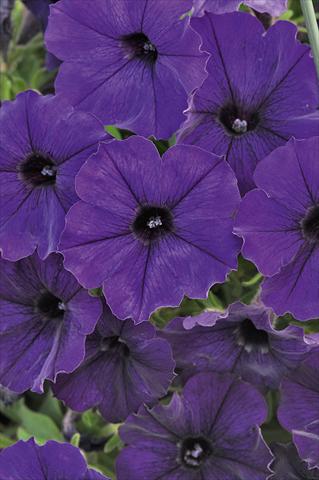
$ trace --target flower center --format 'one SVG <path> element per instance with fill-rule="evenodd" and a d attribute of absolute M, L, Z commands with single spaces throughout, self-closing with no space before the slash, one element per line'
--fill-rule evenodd
<path fill-rule="evenodd" d="M 233 135 L 240 135 L 248 132 L 255 129 L 259 122 L 259 117 L 258 113 L 248 113 L 239 108 L 235 105 L 228 105 L 222 108 L 219 113 L 219 120 L 229 133 Z"/>
<path fill-rule="evenodd" d="M 115 351 L 118 353 L 122 356 L 124 357 L 128 357 L 130 353 L 130 351 L 128 347 L 124 341 L 118 336 L 114 336 L 110 337 L 105 337 L 101 339 L 100 346 L 100 351 L 105 352 L 112 350 L 114 353 Z"/>
<path fill-rule="evenodd" d="M 132 225 L 132 230 L 139 240 L 146 244 L 148 244 L 167 233 L 170 233 L 173 229 L 173 218 L 171 213 L 168 208 L 164 207 L 150 206 L 141 206 L 138 211 L 135 219 Z"/>
<path fill-rule="evenodd" d="M 179 444 L 180 458 L 181 463 L 186 467 L 195 469 L 199 468 L 206 459 L 211 455 L 213 451 L 212 446 L 210 441 L 204 437 L 190 437 L 185 439 Z"/>
<path fill-rule="evenodd" d="M 257 329 L 253 323 L 250 319 L 247 318 L 242 321 L 240 325 L 235 331 L 236 336 L 238 345 L 244 347 L 245 351 L 249 353 L 253 351 L 258 351 L 263 354 L 268 353 L 269 351 L 269 340 L 267 331 Z"/>
<path fill-rule="evenodd" d="M 57 168 L 52 159 L 47 156 L 40 154 L 36 153 L 32 153 L 20 166 L 20 171 L 23 178 L 26 182 L 34 186 L 40 186 L 51 185 L 55 184 L 57 171 Z"/>
<path fill-rule="evenodd" d="M 304 218 L 301 222 L 301 226 L 304 237 L 309 241 L 313 243 L 319 243 L 319 205 L 316 205 L 309 208 Z"/>
<path fill-rule="evenodd" d="M 151 63 L 155 63 L 158 55 L 157 49 L 144 33 L 140 32 L 127 35 L 121 37 L 122 44 L 126 53 L 126 57 L 130 59 L 137 58 Z"/>
<path fill-rule="evenodd" d="M 37 311 L 41 313 L 45 317 L 53 319 L 54 318 L 63 317 L 66 308 L 64 303 L 60 299 L 55 297 L 51 292 L 47 291 L 42 293 L 37 302 L 36 307 Z"/>

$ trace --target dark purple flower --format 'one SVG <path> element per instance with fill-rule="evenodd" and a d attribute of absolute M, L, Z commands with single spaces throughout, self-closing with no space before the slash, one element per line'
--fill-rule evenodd
<path fill-rule="evenodd" d="M 119 455 L 117 463 L 118 480 L 156 480 L 160 479 L 171 480 L 233 480 L 238 479 L 265 480 L 270 472 L 267 467 L 272 457 L 260 433 L 258 426 L 263 423 L 267 415 L 267 409 L 264 399 L 255 388 L 228 374 L 223 375 L 208 373 L 195 375 L 187 383 L 181 396 L 175 393 L 169 405 L 158 405 L 151 409 L 142 406 L 138 414 L 130 416 L 120 430 L 120 436 L 127 445 Z"/>
<path fill-rule="evenodd" d="M 203 41 L 203 49 L 212 55 L 207 63 L 208 77 L 191 98 L 188 111 L 188 117 L 179 133 L 178 142 L 196 145 L 220 155 L 224 154 L 237 175 L 240 191 L 244 193 L 254 187 L 253 173 L 258 162 L 278 146 L 285 144 L 290 137 L 305 138 L 317 135 L 319 130 L 319 113 L 317 109 L 319 103 L 318 86 L 314 64 L 309 47 L 298 42 L 295 38 L 298 29 L 290 22 L 278 22 L 265 33 L 260 21 L 250 15 L 237 12 L 231 14 L 219 15 L 207 14 L 203 17 L 192 19 L 192 26 L 201 34 Z"/>
<path fill-rule="evenodd" d="M 290 311 L 299 321 L 319 317 L 319 164 L 317 157 L 319 149 L 319 137 L 302 141 L 291 140 L 286 146 L 279 148 L 258 165 L 254 177 L 258 189 L 248 193 L 243 200 L 235 224 L 235 232 L 244 238 L 243 255 L 256 264 L 261 273 L 268 277 L 264 282 L 261 297 L 264 303 L 270 306 L 278 316 Z"/>
<path fill-rule="evenodd" d="M 63 269 L 62 255 L 51 254 L 45 261 L 41 261 L 35 253 L 32 256 L 14 263 L 0 259 L 0 276 L 1 280 L 0 291 L 1 320 L 0 325 L 0 384 L 16 392 L 20 393 L 30 389 L 39 393 L 43 392 L 43 383 L 46 378 L 54 381 L 58 372 L 71 372 L 80 364 L 85 354 L 85 336 L 92 332 L 101 313 L 101 303 L 99 299 L 90 296 L 79 285 L 71 274 Z"/>
<path fill-rule="evenodd" d="M 278 412 L 278 418 L 283 427 L 292 432 L 294 442 L 302 459 L 306 461 L 310 468 L 319 467 L 319 350 L 317 349 L 311 353 L 295 372 L 282 382 L 281 391 L 281 400 Z"/>
<path fill-rule="evenodd" d="M 10 42 L 12 37 L 12 24 L 11 19 L 12 11 L 14 7 L 14 0 L 2 0 L 0 6 L 0 53 L 3 57 L 6 63 L 7 61 L 7 55 L 9 47 Z M 0 102 L 1 104 L 1 99 Z"/>
<path fill-rule="evenodd" d="M 140 137 L 133 136 L 124 141 L 113 141 L 108 144 L 102 144 L 97 154 L 89 159 L 80 171 L 76 181 L 77 192 L 82 201 L 73 206 L 68 215 L 65 229 L 60 246 L 64 253 L 66 266 L 86 288 L 94 288 L 103 284 L 104 294 L 111 309 L 118 318 L 131 318 L 138 323 L 149 318 L 150 314 L 158 307 L 178 304 L 185 294 L 193 299 L 206 296 L 211 285 L 224 281 L 226 274 L 237 265 L 237 254 L 240 247 L 239 239 L 232 234 L 233 216 L 239 202 L 239 195 L 234 174 L 224 160 L 196 147 L 182 146 L 171 147 L 161 158 L 152 142 Z"/>
<path fill-rule="evenodd" d="M 88 157 L 98 149 L 98 142 L 106 138 L 103 127 L 92 115 L 76 111 L 60 97 L 42 96 L 33 91 L 20 93 L 13 102 L 4 102 L 0 110 L 0 208 L 1 212 L 0 229 L 0 248 L 4 259 L 15 261 L 32 254 L 37 247 L 40 258 L 44 258 L 51 252 L 56 250 L 60 234 L 64 227 L 65 213 L 77 199 L 74 186 L 74 178 L 79 169 Z"/>
<path fill-rule="evenodd" d="M 200 38 L 189 26 L 189 16 L 180 17 L 192 7 L 192 0 L 133 0 L 95 0 L 93 9 L 91 4 L 82 0 L 62 0 L 52 7 L 46 37 L 47 48 L 64 62 L 59 71 L 56 84 L 57 91 L 63 93 L 74 106 L 97 114 L 105 124 L 115 124 L 122 128 L 128 129 L 145 136 L 154 135 L 161 138 L 168 138 L 174 133 L 183 121 L 183 111 L 187 106 L 187 94 L 201 84 L 205 76 L 204 65 L 207 57 L 199 52 Z"/>
<path fill-rule="evenodd" d="M 103 480 L 109 480 L 105 476 L 93 469 L 89 469 L 84 458 L 79 449 L 67 443 L 60 443 L 53 441 L 48 441 L 45 445 L 41 446 L 37 445 L 32 437 L 28 442 L 20 441 L 0 452 L 0 480 Z"/>
<path fill-rule="evenodd" d="M 232 12 L 238 9 L 241 3 L 243 3 L 259 12 L 265 12 L 269 13 L 274 16 L 280 16 L 287 8 L 287 0 L 217 0 L 194 0 L 194 14 L 198 16 L 203 15 L 205 11 L 214 13 L 215 14 L 220 14 Z"/>
<path fill-rule="evenodd" d="M 159 398 L 165 395 L 170 382 L 173 378 L 174 364 L 171 350 L 168 342 L 155 336 L 155 328 L 150 324 L 145 322 L 140 325 L 136 325 L 130 320 L 122 321 L 113 316 L 109 308 L 105 307 L 104 314 L 101 318 L 94 333 L 86 339 L 86 356 L 81 365 L 71 374 L 59 375 L 53 389 L 55 395 L 75 411 L 83 411 L 97 405 L 105 420 L 115 423 L 125 420 L 128 415 L 137 410 L 142 403 L 153 404 Z"/>
<path fill-rule="evenodd" d="M 308 469 L 306 464 L 300 458 L 294 445 L 292 444 L 272 444 L 271 449 L 275 457 L 270 467 L 274 474 L 268 478 L 272 480 L 319 480 L 319 469 L 316 468 L 312 469 Z"/>
<path fill-rule="evenodd" d="M 50 12 L 50 5 L 55 3 L 59 0 L 22 0 L 23 2 L 26 6 L 33 14 L 36 17 L 40 20 L 43 31 L 47 28 L 48 23 L 48 19 Z"/>
<path fill-rule="evenodd" d="M 50 11 L 50 5 L 55 3 L 59 0 L 23 0 L 23 2 L 36 18 L 40 22 L 43 33 L 46 29 L 48 24 L 48 19 Z M 49 52 L 47 52 L 46 59 L 46 65 L 49 70 L 52 70 L 56 68 L 60 65 L 60 60 Z"/>
<path fill-rule="evenodd" d="M 207 371 L 232 372 L 263 390 L 267 388 L 277 389 L 283 376 L 298 366 L 312 347 L 304 341 L 302 329 L 292 326 L 280 331 L 273 329 L 271 322 L 273 315 L 262 305 L 247 305 L 236 303 L 231 305 L 228 312 L 216 321 L 216 315 L 208 312 L 191 318 L 201 323 L 190 330 L 186 330 L 184 325 L 188 323 L 188 319 L 178 318 L 169 324 L 161 335 L 170 342 L 177 365 L 177 370 L 181 371 L 183 379 L 187 378 L 195 372 Z M 206 324 L 211 326 L 201 326 Z"/>

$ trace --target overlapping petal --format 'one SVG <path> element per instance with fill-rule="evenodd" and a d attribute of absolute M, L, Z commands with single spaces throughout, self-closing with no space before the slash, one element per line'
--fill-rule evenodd
<path fill-rule="evenodd" d="M 210 371 L 233 372 L 256 386 L 263 391 L 278 388 L 283 377 L 298 367 L 301 362 L 305 359 L 312 346 L 306 343 L 299 328 L 291 326 L 279 332 L 273 329 L 270 322 L 272 317 L 270 311 L 261 305 L 244 305 L 236 302 L 223 314 L 212 313 L 208 312 L 200 315 L 200 320 L 196 322 L 196 317 L 192 317 L 198 325 L 189 328 L 187 319 L 177 318 L 165 328 L 161 335 L 170 342 L 182 383 L 196 372 Z"/>
<path fill-rule="evenodd" d="M 293 438 L 302 459 L 306 461 L 310 468 L 319 467 L 318 447 L 319 443 L 319 431 L 318 427 L 319 421 L 319 379 L 318 370 L 319 352 L 316 348 L 300 366 L 298 370 L 291 376 L 283 381 L 281 389 L 281 402 L 279 407 L 278 416 L 280 423 L 286 428 L 293 433 Z"/>
<path fill-rule="evenodd" d="M 174 0 L 168 3 L 164 0 L 136 0 L 133 10 L 130 1 L 97 1 L 93 12 L 91 6 L 80 1 L 64 0 L 51 8 L 51 14 L 46 36 L 46 42 L 49 49 L 64 61 L 60 69 L 56 83 L 57 91 L 65 95 L 75 107 L 96 113 L 105 124 L 116 124 L 120 127 L 132 130 L 144 136 L 154 135 L 159 138 L 169 138 L 177 129 L 183 121 L 182 111 L 187 107 L 187 96 L 190 91 L 201 84 L 205 76 L 205 56 L 199 52 L 200 38 L 189 26 L 189 16 L 182 16 L 193 6 L 190 0 L 181 2 Z M 153 53 L 149 54 L 148 45 L 150 46 Z"/>
<path fill-rule="evenodd" d="M 225 475 L 217 478 L 243 478 L 247 476 L 256 480 L 266 479 L 269 472 L 267 465 L 271 459 L 270 452 L 264 443 L 256 425 L 264 421 L 266 413 L 265 401 L 253 387 L 238 380 L 233 375 L 198 374 L 188 381 L 180 398 L 175 394 L 170 404 L 166 406 L 158 405 L 151 410 L 142 408 L 137 415 L 130 416 L 120 430 L 120 435 L 128 445 L 121 452 L 117 461 L 117 472 L 119 480 L 129 477 L 133 480 L 137 479 L 154 480 L 159 478 L 193 480 L 201 479 L 212 480 L 218 475 Z M 192 455 L 191 451 L 183 451 L 185 443 L 192 442 L 194 438 L 202 447 L 197 447 L 201 453 L 198 458 L 194 452 L 194 459 L 200 458 L 199 462 L 190 467 L 185 459 L 184 455 Z M 247 450 L 248 445 L 254 454 L 249 454 Z M 212 451 L 208 445 L 211 441 L 213 446 Z M 201 458 L 202 451 L 205 451 L 205 456 Z M 139 463 L 141 469 L 136 469 Z"/>
<path fill-rule="evenodd" d="M 191 97 L 187 114 L 187 119 L 179 131 L 178 142 L 200 146 L 218 154 L 225 154 L 236 174 L 242 195 L 254 187 L 253 173 L 258 163 L 276 148 L 286 143 L 291 137 L 306 138 L 318 135 L 319 119 L 317 110 L 318 96 L 316 85 L 314 62 L 310 56 L 308 47 L 296 41 L 296 29 L 290 22 L 278 22 L 265 33 L 260 22 L 252 16 L 242 13 L 219 15 L 208 13 L 202 17 L 192 19 L 192 25 L 201 35 L 203 40 L 202 49 L 211 55 L 207 63 L 208 76 Z M 235 119 L 246 122 L 242 130 L 236 131 Z"/>
<path fill-rule="evenodd" d="M 173 376 L 174 363 L 168 341 L 156 338 L 154 329 L 150 324 L 144 323 L 136 327 L 130 319 L 124 322 L 113 316 L 106 306 L 95 332 L 86 340 L 86 357 L 79 367 L 71 374 L 59 375 L 53 390 L 57 397 L 62 400 L 74 410 L 81 411 L 97 406 L 106 420 L 115 423 L 125 420 L 128 415 L 137 410 L 141 404 L 152 404 L 159 398 L 165 395 L 169 384 Z"/>
<path fill-rule="evenodd" d="M 37 249 L 41 258 L 45 258 L 52 252 L 56 251 L 60 235 L 64 227 L 65 213 L 77 199 L 74 184 L 75 175 L 88 157 L 97 150 L 99 141 L 107 139 L 102 126 L 93 116 L 82 112 L 75 112 L 67 101 L 57 96 L 41 96 L 31 90 L 21 94 L 12 102 L 5 102 L 1 108 L 0 117 L 0 205 L 1 211 L 0 234 L 0 248 L 5 259 L 15 261 L 30 255 Z M 50 183 L 42 172 L 46 165 L 54 168 L 52 180 Z M 35 171 L 38 176 L 35 184 L 31 176 Z M 28 168 L 27 173 L 23 174 L 23 168 Z M 29 162 L 33 162 L 30 167 L 25 167 Z"/>
<path fill-rule="evenodd" d="M 33 438 L 26 442 L 20 441 L 12 446 L 1 451 L 0 456 L 0 480 L 24 480 L 28 479 L 45 480 L 48 478 L 62 478 L 65 480 L 95 480 L 109 480 L 104 476 L 92 469 L 88 469 L 85 459 L 79 450 L 70 444 L 51 441 L 47 442 L 43 447 L 36 444 Z"/>
<path fill-rule="evenodd" d="M 227 0 L 227 2 L 224 0 L 194 0 L 194 13 L 196 16 L 203 15 L 205 11 L 211 12 L 216 14 L 220 14 L 232 12 L 238 9 L 241 3 L 243 3 L 259 12 L 263 13 L 266 12 L 271 14 L 274 16 L 278 16 L 282 14 L 287 8 L 287 0 L 244 0 L 243 2 L 240 0 Z"/>
<path fill-rule="evenodd" d="M 86 335 L 92 332 L 101 313 L 101 305 L 99 299 L 91 297 L 79 285 L 71 274 L 63 269 L 62 257 L 54 254 L 43 263 L 35 254 L 30 257 L 14 263 L 1 259 L 1 284 L 0 293 L 1 309 L 3 317 L 0 328 L 0 343 L 1 347 L 0 362 L 0 383 L 14 391 L 20 393 L 30 389 L 39 393 L 43 392 L 43 384 L 45 379 L 55 380 L 57 373 L 62 372 L 69 372 L 75 369 L 84 357 L 84 346 Z M 55 311 L 50 315 L 50 308 L 58 308 L 58 305 L 52 305 L 58 299 L 61 306 L 61 314 Z"/>
<path fill-rule="evenodd" d="M 92 288 L 103 285 L 105 296 L 113 312 L 120 318 L 132 317 L 137 323 L 147 319 L 154 310 L 161 306 L 178 304 L 185 293 L 191 297 L 204 297 L 212 284 L 223 281 L 229 270 L 236 267 L 236 259 L 240 243 L 232 233 L 232 219 L 239 201 L 239 197 L 235 179 L 231 170 L 223 160 L 200 149 L 182 146 L 173 147 L 161 159 L 151 143 L 139 137 L 133 137 L 121 142 L 114 141 L 101 146 L 100 151 L 85 164 L 77 178 L 77 191 L 81 199 L 70 211 L 60 246 L 65 256 L 65 264 L 85 287 Z M 174 222 L 161 237 L 145 242 L 134 229 L 134 222 L 144 208 L 155 207 L 167 209 Z M 222 194 L 219 187 L 221 181 L 225 187 Z M 145 227 L 149 233 L 152 227 Z"/>

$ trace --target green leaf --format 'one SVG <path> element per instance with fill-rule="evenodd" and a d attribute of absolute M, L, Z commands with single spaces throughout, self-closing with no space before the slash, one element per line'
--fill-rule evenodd
<path fill-rule="evenodd" d="M 11 439 L 4 435 L 5 434 L 0 433 L 0 449 L 5 448 L 15 443 L 15 441 Z"/>
<path fill-rule="evenodd" d="M 114 434 L 106 443 L 104 447 L 104 451 L 105 453 L 109 453 L 116 449 L 121 449 L 123 446 L 123 444 L 118 434 Z"/>
<path fill-rule="evenodd" d="M 86 433 L 90 435 L 98 436 L 102 436 L 101 431 L 105 425 L 105 422 L 101 416 L 97 411 L 91 409 L 86 411 L 82 414 L 81 419 L 79 423 L 79 429 L 80 433 Z"/>
<path fill-rule="evenodd" d="M 122 140 L 122 136 L 119 130 L 119 129 L 114 126 L 110 125 L 111 126 L 106 126 L 104 127 L 105 131 L 115 138 L 119 140 Z"/>
<path fill-rule="evenodd" d="M 27 85 L 23 79 L 19 76 L 17 75 L 13 75 L 11 76 L 12 88 L 12 98 L 13 98 L 20 92 L 26 89 L 27 89 Z"/>
<path fill-rule="evenodd" d="M 110 453 L 100 452 L 89 452 L 86 454 L 89 466 L 97 469 L 107 476 L 114 480 L 116 479 L 114 464 L 116 456 L 116 454 L 119 452 L 115 450 Z"/>
<path fill-rule="evenodd" d="M 46 69 L 44 68 L 40 68 L 34 72 L 30 80 L 30 86 L 32 89 L 41 90 L 43 86 L 50 82 L 54 77 L 55 76 L 55 72 L 50 72 Z"/>
<path fill-rule="evenodd" d="M 80 441 L 80 435 L 79 433 L 75 433 L 72 437 L 70 441 L 71 444 L 76 447 L 79 447 Z"/>
<path fill-rule="evenodd" d="M 156 147 L 161 157 L 168 149 L 169 147 L 169 142 L 164 140 L 161 140 L 151 139 L 154 144 Z"/>
<path fill-rule="evenodd" d="M 12 85 L 11 81 L 6 74 L 2 73 L 0 75 L 0 100 L 10 100 L 12 97 Z"/>
<path fill-rule="evenodd" d="M 103 296 L 103 292 L 101 287 L 98 288 L 90 289 L 89 288 L 88 292 L 90 296 L 95 297 L 99 297 Z"/>
<path fill-rule="evenodd" d="M 63 413 L 61 404 L 57 398 L 53 397 L 52 393 L 49 391 L 46 395 L 43 401 L 40 406 L 39 411 L 41 413 L 51 418 L 57 425 L 61 425 L 62 423 L 63 417 Z"/>
<path fill-rule="evenodd" d="M 281 20 L 290 20 L 294 15 L 294 11 L 290 9 L 287 10 L 287 11 L 282 14 L 279 18 Z"/>
<path fill-rule="evenodd" d="M 19 425 L 18 431 L 20 435 L 29 437 L 34 436 L 40 443 L 50 439 L 63 442 L 64 438 L 57 426 L 51 418 L 41 413 L 38 413 L 31 410 L 25 405 L 23 398 L 10 407 L 1 408 L 2 413 Z"/>

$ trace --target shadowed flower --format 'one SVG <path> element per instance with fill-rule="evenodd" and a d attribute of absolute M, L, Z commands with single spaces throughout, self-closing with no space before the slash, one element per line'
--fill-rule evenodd
<path fill-rule="evenodd" d="M 242 195 L 254 187 L 253 173 L 258 162 L 277 147 L 283 145 L 293 136 L 297 138 L 306 138 L 317 135 L 319 130 L 319 114 L 318 109 L 319 99 L 316 74 L 314 62 L 310 55 L 310 47 L 297 42 L 295 38 L 298 29 L 290 22 L 278 22 L 265 33 L 261 23 L 253 16 L 238 12 L 231 14 L 219 15 L 207 14 L 203 17 L 192 19 L 192 26 L 201 34 L 203 41 L 203 49 L 212 55 L 207 63 L 208 77 L 191 98 L 186 122 L 182 125 L 177 142 L 196 145 L 220 155 L 225 155 L 236 174 Z"/>
<path fill-rule="evenodd" d="M 215 479 L 236 480 L 242 479 L 265 480 L 270 473 L 267 467 L 272 458 L 268 448 L 264 442 L 258 427 L 267 417 L 267 409 L 264 399 L 254 387 L 239 380 L 228 374 L 221 375 L 210 373 L 196 375 L 188 381 L 181 396 L 175 393 L 169 405 L 157 405 L 152 410 L 142 406 L 137 415 L 131 415 L 120 429 L 120 436 L 127 446 L 120 452 L 117 462 L 117 480 L 154 480 L 158 479 L 173 480 L 211 480 Z"/>
<path fill-rule="evenodd" d="M 12 11 L 14 7 L 14 0 L 2 0 L 0 7 L 0 53 L 3 58 L 7 63 L 7 55 L 9 47 L 10 42 L 12 37 L 12 30 L 11 17 Z M 1 106 L 1 99 L 0 104 Z"/>
<path fill-rule="evenodd" d="M 267 12 L 274 16 L 280 16 L 287 8 L 288 0 L 226 0 L 194 0 L 194 15 L 198 16 L 203 15 L 205 11 L 214 13 L 215 14 L 220 14 L 232 12 L 238 9 L 241 3 L 243 3 L 261 13 Z"/>
<path fill-rule="evenodd" d="M 142 403 L 153 404 L 159 398 L 165 395 L 170 382 L 173 378 L 174 363 L 170 346 L 165 340 L 156 338 L 154 326 L 146 322 L 140 325 L 136 325 L 130 320 L 122 321 L 113 316 L 109 308 L 105 307 L 104 314 L 101 318 L 94 333 L 86 339 L 86 356 L 81 365 L 71 374 L 59 375 L 53 389 L 55 395 L 74 410 L 81 411 L 97 406 L 105 419 L 110 422 L 117 423 L 126 419 L 129 414 L 136 411 Z"/>
<path fill-rule="evenodd" d="M 95 288 L 103 284 L 104 295 L 113 313 L 120 319 L 131 318 L 137 323 L 148 319 L 150 314 L 158 307 L 179 304 L 184 294 L 192 298 L 205 297 L 211 285 L 223 281 L 230 270 L 236 268 L 240 241 L 232 233 L 233 216 L 239 202 L 239 195 L 234 174 L 223 159 L 195 147 L 183 146 L 172 147 L 161 158 L 152 142 L 139 137 L 134 136 L 124 141 L 113 141 L 108 144 L 102 144 L 97 154 L 88 160 L 77 177 L 76 188 L 81 200 L 69 212 L 60 247 L 64 253 L 66 266 L 86 288 Z"/>
<path fill-rule="evenodd" d="M 163 338 L 167 339 L 171 344 L 178 371 L 182 373 L 183 380 L 196 372 L 208 371 L 232 372 L 263 390 L 269 388 L 274 389 L 278 388 L 282 377 L 290 371 L 296 369 L 302 360 L 306 358 L 307 352 L 311 351 L 311 346 L 304 341 L 302 329 L 292 326 L 280 331 L 273 329 L 271 322 L 272 314 L 261 305 L 247 305 L 236 303 L 231 305 L 228 312 L 216 321 L 216 315 L 208 312 L 198 316 L 199 325 L 187 331 L 183 325 L 188 319 L 178 318 L 169 324 L 162 333 Z"/>
<path fill-rule="evenodd" d="M 48 441 L 45 445 L 41 446 L 37 445 L 32 437 L 28 442 L 20 441 L 0 452 L 0 480 L 51 480 L 55 479 L 72 480 L 108 480 L 108 478 L 93 469 L 89 469 L 84 458 L 79 449 L 67 443 L 59 443 L 55 441 Z"/>
<path fill-rule="evenodd" d="M 319 467 L 319 350 L 315 349 L 307 358 L 296 371 L 282 382 L 281 391 L 281 400 L 278 412 L 278 418 L 283 427 L 292 432 L 293 436 L 293 440 L 298 450 L 300 457 L 308 463 L 309 468 Z"/>
<path fill-rule="evenodd" d="M 316 158 L 319 148 L 319 137 L 301 141 L 292 140 L 285 146 L 277 149 L 257 167 L 254 177 L 258 189 L 248 193 L 242 201 L 235 223 L 235 232 L 244 238 L 243 255 L 254 262 L 262 274 L 268 277 L 263 283 L 261 297 L 264 303 L 273 309 L 278 316 L 288 312 L 292 313 L 299 321 L 319 317 L 319 163 Z"/>
<path fill-rule="evenodd" d="M 74 277 L 63 269 L 62 256 L 55 254 L 50 255 L 45 261 L 41 261 L 36 254 L 15 263 L 0 259 L 0 303 L 1 311 L 0 334 L 0 383 L 15 392 L 21 393 L 29 389 L 39 393 L 43 392 L 43 383 L 46 378 L 54 381 L 58 372 L 72 372 L 84 358 L 86 335 L 92 332 L 101 313 L 101 303 L 99 299 L 89 296 L 87 292 L 79 286 Z"/>
<path fill-rule="evenodd" d="M 206 58 L 199 50 L 200 38 L 189 26 L 189 16 L 180 17 L 192 7 L 192 0 L 120 0 L 95 0 L 93 9 L 91 4 L 82 0 L 62 0 L 52 7 L 46 37 L 47 48 L 63 61 L 56 82 L 57 92 L 63 93 L 73 105 L 81 109 L 95 113 L 106 124 L 113 124 L 145 136 L 154 135 L 161 138 L 168 138 L 174 133 L 183 121 L 183 111 L 187 106 L 187 96 L 193 89 L 201 84 L 205 76 L 204 66 Z"/>
<path fill-rule="evenodd" d="M 43 29 L 44 31 L 47 27 L 48 23 L 48 19 L 50 11 L 50 5 L 55 3 L 59 0 L 22 0 L 23 2 L 30 11 L 40 20 Z"/>
<path fill-rule="evenodd" d="M 32 254 L 37 247 L 39 256 L 43 259 L 50 253 L 56 250 L 59 238 L 64 226 L 65 213 L 77 199 L 74 187 L 74 178 L 79 169 L 88 157 L 97 150 L 99 141 L 107 139 L 102 125 L 90 114 L 77 112 L 60 97 L 42 96 L 33 91 L 20 93 L 13 102 L 4 102 L 0 110 L 0 208 L 1 212 L 0 229 L 0 248 L 4 259 L 15 261 Z"/>
<path fill-rule="evenodd" d="M 274 474 L 268 478 L 272 480 L 319 480 L 319 469 L 316 468 L 312 469 L 308 469 L 306 463 L 301 460 L 294 445 L 292 444 L 272 444 L 271 449 L 275 457 L 270 467 Z"/>
<path fill-rule="evenodd" d="M 47 27 L 50 10 L 50 5 L 55 3 L 59 0 L 23 0 L 23 2 L 26 6 L 32 13 L 36 19 L 40 22 L 43 33 Z M 49 70 L 55 69 L 60 65 L 60 61 L 53 55 L 47 51 L 46 60 L 46 65 Z"/>

